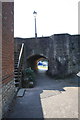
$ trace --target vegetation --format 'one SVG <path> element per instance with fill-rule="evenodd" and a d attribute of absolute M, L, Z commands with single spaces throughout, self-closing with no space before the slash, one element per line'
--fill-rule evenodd
<path fill-rule="evenodd" d="M 23 70 L 23 79 L 24 77 L 23 82 L 23 87 L 34 87 L 35 81 L 35 75 L 34 71 L 30 68 L 25 68 L 27 69 Z"/>

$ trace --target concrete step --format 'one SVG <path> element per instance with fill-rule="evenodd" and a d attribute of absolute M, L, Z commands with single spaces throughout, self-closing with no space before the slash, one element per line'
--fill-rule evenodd
<path fill-rule="evenodd" d="M 18 70 L 17 68 L 15 71 L 14 69 L 14 73 L 19 71 Z"/>
<path fill-rule="evenodd" d="M 15 79 L 15 83 L 17 82 L 21 82 L 20 81 L 19 79 Z"/>
<path fill-rule="evenodd" d="M 14 65 L 18 64 L 18 61 L 14 61 Z"/>
<path fill-rule="evenodd" d="M 16 61 L 15 64 L 16 65 L 19 63 Z"/>
<path fill-rule="evenodd" d="M 15 76 L 20 75 L 21 77 L 21 71 L 18 75 L 18 72 L 14 72 L 14 73 Z"/>
<path fill-rule="evenodd" d="M 16 62 L 17 61 L 18 63 L 19 58 L 15 58 L 14 61 Z"/>
<path fill-rule="evenodd" d="M 19 87 L 20 82 L 15 82 L 15 86 L 18 87 Z"/>
<path fill-rule="evenodd" d="M 17 78 L 16 77 L 15 82 L 20 80 Z"/>
<path fill-rule="evenodd" d="M 15 80 L 18 80 L 18 77 L 16 77 Z"/>
<path fill-rule="evenodd" d="M 18 70 L 13 73 L 17 74 L 18 72 Z M 21 74 L 21 71 L 18 73 Z"/>
<path fill-rule="evenodd" d="M 17 97 L 23 97 L 25 92 L 25 89 L 22 88 L 21 90 L 20 88 L 17 94 Z"/>
<path fill-rule="evenodd" d="M 14 69 L 18 69 L 16 64 L 15 66 L 14 64 Z"/>
<path fill-rule="evenodd" d="M 17 66 L 14 70 L 18 70 Z"/>
<path fill-rule="evenodd" d="M 20 87 L 16 87 L 15 90 L 17 92 L 19 88 Z"/>
<path fill-rule="evenodd" d="M 17 66 L 14 66 L 14 69 L 17 70 L 18 70 Z"/>
<path fill-rule="evenodd" d="M 18 71 L 15 71 L 14 74 L 18 74 Z"/>
<path fill-rule="evenodd" d="M 17 66 L 14 66 L 14 69 L 17 70 L 18 70 Z"/>
<path fill-rule="evenodd" d="M 17 60 L 18 62 L 19 58 L 18 56 L 15 56 L 14 59 L 15 62 Z"/>
<path fill-rule="evenodd" d="M 19 53 L 15 53 L 17 54 L 14 54 L 14 58 L 15 57 L 19 56 Z"/>
<path fill-rule="evenodd" d="M 17 80 L 21 78 L 17 76 L 16 77 L 15 75 L 15 80 Z"/>
<path fill-rule="evenodd" d="M 21 72 L 18 76 L 18 74 L 14 74 L 15 77 L 20 76 L 21 78 Z"/>
<path fill-rule="evenodd" d="M 14 67 L 17 68 L 18 64 L 18 63 L 15 64 L 14 62 Z"/>
<path fill-rule="evenodd" d="M 15 77 L 18 77 L 18 74 L 14 74 Z"/>
<path fill-rule="evenodd" d="M 17 84 L 20 84 L 20 82 L 14 82 L 15 86 Z"/>

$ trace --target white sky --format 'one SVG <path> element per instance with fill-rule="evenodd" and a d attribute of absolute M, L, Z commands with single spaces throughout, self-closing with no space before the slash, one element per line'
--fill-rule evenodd
<path fill-rule="evenodd" d="M 74 34 L 78 34 L 78 1 L 80 0 L 14 0 L 14 37 L 22 37 L 24 38 L 33 37 L 35 36 L 34 21 L 33 11 L 35 10 L 37 13 L 37 36 L 40 37 L 43 35 L 44 36 L 48 36 L 59 33 L 65 33 Z"/>

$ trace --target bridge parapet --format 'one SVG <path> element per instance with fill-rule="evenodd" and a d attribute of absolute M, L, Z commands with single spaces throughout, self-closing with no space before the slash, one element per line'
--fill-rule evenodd
<path fill-rule="evenodd" d="M 49 67 L 48 72 L 49 73 L 53 76 L 58 74 L 69 75 L 67 74 L 77 73 L 79 70 L 80 60 L 79 62 L 80 50 L 79 46 L 80 40 L 80 35 L 76 35 L 62 34 L 54 34 L 54 35 L 47 37 L 38 37 L 37 40 L 34 38 L 24 38 L 26 39 L 20 38 L 15 38 L 17 45 L 20 45 L 20 43 L 24 42 L 25 46 L 25 51 L 24 49 L 25 53 L 24 54 L 25 58 L 24 62 L 26 65 L 27 67 L 27 60 L 29 57 L 38 55 L 43 56 L 46 58 L 47 58 Z M 37 58 L 34 59 L 37 60 Z"/>

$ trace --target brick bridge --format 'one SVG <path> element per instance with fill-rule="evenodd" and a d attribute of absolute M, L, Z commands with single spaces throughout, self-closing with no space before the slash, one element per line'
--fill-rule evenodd
<path fill-rule="evenodd" d="M 54 35 L 47 37 L 38 37 L 37 39 L 33 38 L 15 38 L 15 52 L 18 52 L 20 48 L 22 43 L 24 43 L 24 65 L 23 63 L 24 68 L 26 67 L 30 67 L 35 70 L 36 70 L 37 62 L 38 60 L 43 58 L 47 60 L 48 62 L 48 74 L 52 75 L 51 76 L 59 75 L 63 76 L 61 75 L 68 75 L 73 73 L 77 73 L 78 72 L 80 68 L 79 69 L 80 59 L 79 61 L 80 53 L 80 47 L 79 49 L 80 41 L 80 35 L 76 35 L 62 34 L 54 34 Z"/>

